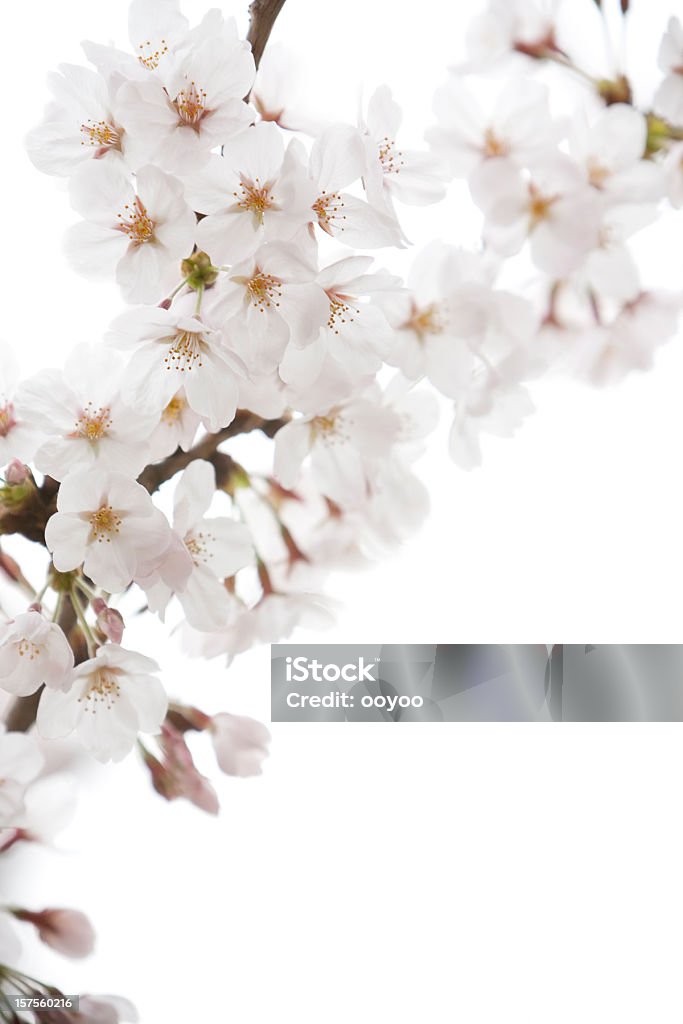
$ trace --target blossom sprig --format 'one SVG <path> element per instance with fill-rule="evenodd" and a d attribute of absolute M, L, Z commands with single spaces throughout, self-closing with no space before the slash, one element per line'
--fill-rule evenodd
<path fill-rule="evenodd" d="M 142 605 L 179 637 L 187 655 L 231 660 L 252 646 L 284 639 L 299 626 L 329 627 L 336 607 L 324 590 L 331 569 L 359 564 L 402 543 L 428 515 L 428 493 L 413 469 L 447 407 L 450 456 L 464 469 L 480 465 L 488 436 L 512 437 L 533 411 L 532 393 L 542 375 L 559 372 L 600 385 L 653 365 L 656 349 L 677 332 L 682 296 L 645 284 L 635 241 L 640 230 L 683 204 L 683 26 L 672 16 L 655 55 L 662 77 L 651 97 L 641 96 L 635 62 L 618 59 L 602 1 L 584 0 L 585 19 L 606 39 L 604 67 L 586 71 L 579 48 L 565 39 L 558 12 L 569 0 L 490 0 L 467 34 L 467 56 L 437 88 L 423 147 L 407 147 L 401 107 L 387 84 L 371 93 L 355 121 L 332 122 L 299 109 L 277 62 L 258 64 L 282 0 L 254 0 L 248 39 L 217 9 L 192 26 L 175 0 L 132 0 L 125 47 L 84 43 L 85 66 L 63 65 L 50 79 L 52 101 L 28 140 L 29 157 L 41 171 L 64 180 L 75 218 L 65 248 L 76 273 L 117 283 L 125 306 L 102 338 L 77 347 L 63 360 L 23 378 L 9 356 L 0 363 L 0 535 L 20 535 L 45 549 L 46 575 L 34 585 L 11 550 L 0 551 L 0 574 L 12 593 L 12 612 L 0 621 L 0 688 L 11 703 L 0 745 L 0 850 L 48 836 L 35 805 L 39 757 L 19 736 L 35 723 L 42 742 L 74 741 L 100 761 L 120 761 L 137 749 L 158 793 L 167 800 L 186 798 L 211 815 L 218 811 L 218 789 L 196 768 L 192 746 L 210 738 L 220 770 L 235 776 L 258 775 L 269 744 L 265 725 L 226 712 L 207 716 L 188 693 L 169 699 L 167 669 L 130 642 L 127 625 Z M 454 182 L 465 182 L 482 227 L 479 244 L 466 250 L 450 206 L 441 207 L 444 240 L 420 239 L 416 254 L 403 224 L 405 208 L 441 204 Z M 553 103 L 558 76 L 579 85 L 570 118 Z M 499 77 L 506 64 L 522 73 L 511 90 Z M 113 1003 L 95 1019 L 132 1019 Z M 635 0 L 619 4 L 626 36 Z M 236 438 L 260 434 L 253 457 Z M 0 985 L 21 975 L 1 967 Z"/>

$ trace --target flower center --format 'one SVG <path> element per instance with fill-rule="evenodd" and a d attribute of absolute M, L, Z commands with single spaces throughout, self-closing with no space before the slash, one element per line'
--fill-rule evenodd
<path fill-rule="evenodd" d="M 212 556 L 207 543 L 214 539 L 213 535 L 200 533 L 188 535 L 184 541 L 186 548 L 192 557 L 194 565 L 205 564 L 209 562 Z"/>
<path fill-rule="evenodd" d="M 610 169 L 597 158 L 591 157 L 587 162 L 588 179 L 590 184 L 597 189 L 601 189 L 611 175 Z"/>
<path fill-rule="evenodd" d="M 97 541 L 99 543 L 105 542 L 110 544 L 112 534 L 119 534 L 122 520 L 115 512 L 109 504 L 105 504 L 90 516 L 91 533 L 90 538 L 91 542 Z"/>
<path fill-rule="evenodd" d="M 114 675 L 106 670 L 99 670 L 94 673 L 91 682 L 81 698 L 77 698 L 79 703 L 86 702 L 86 707 L 82 710 L 96 712 L 99 705 L 105 710 L 112 710 L 120 695 L 120 687 Z"/>
<path fill-rule="evenodd" d="M 91 443 L 95 443 L 107 435 L 112 425 L 112 420 L 110 416 L 110 408 L 107 406 L 95 409 L 89 401 L 82 411 L 76 423 L 76 436 L 86 440 Z"/>
<path fill-rule="evenodd" d="M 355 318 L 352 314 L 359 315 L 360 309 L 351 305 L 351 297 L 337 293 L 328 293 L 328 297 L 330 301 L 327 327 L 338 335 L 345 324 L 354 322 Z"/>
<path fill-rule="evenodd" d="M 117 214 L 118 223 L 117 228 L 126 234 L 134 245 L 141 245 L 153 239 L 154 235 L 154 223 L 148 214 L 140 198 L 136 196 L 134 204 L 125 204 L 123 211 Z"/>
<path fill-rule="evenodd" d="M 206 105 L 207 93 L 193 81 L 188 87 L 180 91 L 174 101 L 174 105 L 177 111 L 181 123 L 190 127 L 197 128 L 200 122 L 207 112 Z"/>
<path fill-rule="evenodd" d="M 274 197 L 271 193 L 272 183 L 266 183 L 262 185 L 258 177 L 254 182 L 241 178 L 239 190 L 234 192 L 233 196 L 237 199 L 237 206 L 242 210 L 251 212 L 258 224 L 263 223 L 264 212 L 275 207 Z"/>
<path fill-rule="evenodd" d="M 200 334 L 187 331 L 177 333 L 163 360 L 167 370 L 179 370 L 183 372 L 202 367 L 202 339 Z"/>
<path fill-rule="evenodd" d="M 16 421 L 14 413 L 14 408 L 12 402 L 7 402 L 4 406 L 0 406 L 0 437 L 7 437 L 11 430 L 16 425 Z"/>
<path fill-rule="evenodd" d="M 185 399 L 179 394 L 172 398 L 163 411 L 162 416 L 162 420 L 169 425 L 175 424 L 181 417 L 183 412 L 187 405 Z"/>
<path fill-rule="evenodd" d="M 27 660 L 35 660 L 42 652 L 42 648 L 24 637 L 18 644 L 18 651 L 20 656 L 29 658 Z"/>
<path fill-rule="evenodd" d="M 274 276 L 257 271 L 253 277 L 245 282 L 247 291 L 252 304 L 262 312 L 272 307 L 279 307 L 282 290 L 280 280 Z"/>
<path fill-rule="evenodd" d="M 550 210 L 552 206 L 557 200 L 558 196 L 549 196 L 542 194 L 533 184 L 529 186 L 529 195 L 528 210 L 531 228 L 535 228 L 541 222 L 549 218 Z"/>
<path fill-rule="evenodd" d="M 95 147 L 103 152 L 109 149 L 121 149 L 121 135 L 118 129 L 114 125 L 104 120 L 94 121 L 90 120 L 81 124 L 80 130 L 84 137 L 80 144 Z"/>
<path fill-rule="evenodd" d="M 484 134 L 484 139 L 483 152 L 485 157 L 490 158 L 494 158 L 504 156 L 509 153 L 509 146 L 507 142 L 496 135 L 493 129 L 489 127 Z"/>
<path fill-rule="evenodd" d="M 423 308 L 420 308 L 413 304 L 410 318 L 402 325 L 403 329 L 409 329 L 415 332 L 422 343 L 428 335 L 438 335 L 444 332 L 445 328 L 445 323 L 437 304 L 433 303 Z"/>
<path fill-rule="evenodd" d="M 338 192 L 328 193 L 324 190 L 313 205 L 312 208 L 317 217 L 320 228 L 331 235 L 332 220 L 346 220 L 346 215 L 340 212 L 345 206 Z M 342 232 L 345 228 L 341 226 Z"/>
<path fill-rule="evenodd" d="M 385 136 L 378 145 L 378 154 L 380 163 L 384 174 L 399 173 L 401 168 L 404 164 L 403 155 L 402 151 L 396 149 L 395 141 Z"/>
<path fill-rule="evenodd" d="M 138 51 L 137 56 L 140 63 L 149 70 L 153 70 L 157 68 L 161 60 L 169 51 L 169 49 L 165 39 L 161 39 L 157 48 L 150 39 L 138 45 Z"/>

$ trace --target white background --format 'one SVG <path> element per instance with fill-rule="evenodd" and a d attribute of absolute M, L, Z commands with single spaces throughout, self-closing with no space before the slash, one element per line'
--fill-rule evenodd
<path fill-rule="evenodd" d="M 375 1024 L 523 1022 L 527 1024 L 673 1024 L 681 1021 L 681 739 L 679 726 L 278 726 L 265 776 L 257 781 L 216 780 L 224 807 L 218 823 L 182 803 L 168 806 L 154 795 L 134 758 L 115 768 L 87 767 L 79 816 L 59 840 L 59 852 L 30 850 L 11 895 L 17 903 L 81 905 L 101 931 L 96 957 L 74 966 L 27 943 L 27 966 L 69 990 L 121 991 L 137 1001 L 144 1024 L 233 1021 L 243 1024 Z M 513 441 L 488 441 L 483 469 L 466 475 L 448 463 L 442 429 L 421 466 L 434 508 L 422 533 L 392 559 L 361 574 L 335 576 L 330 589 L 345 604 L 330 642 L 680 642 L 682 548 L 680 524 L 681 348 L 675 341 L 660 353 L 655 370 L 606 392 L 551 381 L 534 388 L 538 413 Z M 121 307 L 115 289 L 81 281 L 65 267 L 60 247 L 63 230 L 74 219 L 60 184 L 35 172 L 22 151 L 23 133 L 38 119 L 46 96 L 43 75 L 60 61 L 80 62 L 79 39 L 125 42 L 125 3 L 39 2 L 11 6 L 0 43 L 3 96 L 2 335 L 17 351 L 25 371 L 60 362 L 73 343 L 98 338 Z M 347 0 L 342 4 L 289 0 L 273 35 L 298 51 L 310 105 L 352 119 L 360 89 L 388 80 L 407 110 L 406 135 L 418 138 L 430 118 L 430 95 L 460 53 L 464 25 L 479 5 L 428 0 L 409 6 L 385 0 Z M 161 660 L 169 690 L 206 707 L 268 716 L 268 650 L 256 650 L 226 668 L 182 660 L 157 625 L 147 623 L 127 637 Z M 682 8 L 672 0 L 633 0 L 637 52 L 646 88 L 666 15 Z M 649 233 L 647 279 L 680 288 L 680 219 L 671 231 Z M 472 242 L 469 216 L 453 204 L 424 218 L 407 215 L 412 238 Z M 592 0 L 572 0 L 579 32 L 593 52 L 600 46 L 583 28 Z M 194 0 L 183 7 L 195 21 L 204 6 Z M 198 758 L 208 772 L 212 762 L 200 746 Z"/>

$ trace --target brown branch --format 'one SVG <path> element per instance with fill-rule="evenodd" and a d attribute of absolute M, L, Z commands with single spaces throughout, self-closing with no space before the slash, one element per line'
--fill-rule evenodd
<path fill-rule="evenodd" d="M 287 421 L 283 419 L 266 420 L 247 410 L 238 410 L 235 418 L 232 423 L 217 433 L 208 435 L 200 440 L 196 445 L 186 452 L 179 448 L 160 463 L 148 466 L 138 478 L 138 482 L 144 486 L 150 494 L 155 492 L 162 484 L 184 469 L 194 460 L 201 459 L 212 461 L 219 445 L 230 438 L 260 429 L 265 435 L 271 438 Z"/>
<path fill-rule="evenodd" d="M 258 69 L 262 55 L 269 38 L 275 21 L 286 0 L 253 0 L 249 7 L 250 25 L 247 38 L 251 45 L 256 67 Z"/>

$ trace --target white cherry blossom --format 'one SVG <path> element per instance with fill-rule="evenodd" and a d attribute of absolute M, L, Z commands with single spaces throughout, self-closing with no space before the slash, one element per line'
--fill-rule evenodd
<path fill-rule="evenodd" d="M 583 116 L 574 119 L 569 137 L 571 153 L 583 168 L 587 183 L 597 190 L 607 204 L 638 203 L 658 200 L 663 192 L 663 177 L 660 166 L 645 158 L 648 129 L 646 116 L 631 106 L 624 104 L 612 104 L 591 123 Z"/>
<path fill-rule="evenodd" d="M 129 131 L 138 137 L 144 158 L 175 173 L 186 174 L 208 162 L 211 150 L 227 142 L 251 123 L 252 115 L 242 98 L 248 93 L 254 78 L 254 61 L 247 43 L 239 40 L 233 18 L 226 21 L 221 20 L 216 32 L 190 47 L 183 48 L 161 64 L 156 74 L 124 84 L 118 94 L 119 108 Z"/>
<path fill-rule="evenodd" d="M 162 513 L 156 509 L 144 487 L 119 473 L 92 471 L 75 471 L 62 482 L 57 499 L 57 511 L 48 521 L 45 534 L 47 547 L 51 551 L 55 567 L 61 572 L 68 572 L 82 565 L 85 573 L 97 585 L 109 592 L 123 591 L 139 572 L 147 573 L 150 564 L 161 563 L 171 541 L 170 527 Z"/>
<path fill-rule="evenodd" d="M 243 363 L 227 346 L 221 333 L 189 312 L 181 312 L 180 307 L 169 310 L 157 307 L 140 307 L 127 311 L 115 320 L 107 337 L 108 343 L 131 353 L 122 383 L 122 396 L 128 404 L 145 412 L 160 414 L 167 409 L 182 387 L 189 408 L 200 417 L 209 430 L 215 431 L 230 423 L 235 415 L 240 379 L 245 373 Z"/>
<path fill-rule="evenodd" d="M 539 82 L 522 80 L 512 89 L 502 90 L 495 103 L 484 109 L 477 98 L 458 76 L 452 74 L 446 85 L 436 91 L 434 103 L 437 125 L 429 128 L 425 135 L 434 152 L 446 162 L 455 176 L 469 176 L 476 173 L 484 162 L 503 157 L 523 166 L 547 155 L 554 150 L 561 135 L 561 127 L 551 119 L 547 88 Z"/>
<path fill-rule="evenodd" d="M 76 732 L 79 741 L 100 761 L 120 761 L 131 751 L 139 733 L 158 733 L 166 714 L 168 703 L 165 691 L 155 674 L 159 671 L 158 664 L 151 659 L 112 643 L 98 648 L 95 656 L 75 668 L 73 684 L 67 692 L 45 690 L 41 697 L 37 718 L 38 731 L 46 739 L 62 738 Z"/>
<path fill-rule="evenodd" d="M 122 167 L 107 161 L 90 161 L 79 168 L 70 180 L 70 196 L 73 207 L 85 220 L 69 229 L 66 240 L 66 252 L 74 268 L 86 276 L 108 278 L 114 274 L 127 302 L 134 303 L 161 301 L 179 281 L 181 260 L 191 253 L 196 225 L 195 216 L 185 200 L 181 181 L 151 165 L 144 166 L 136 174 L 134 183 Z"/>
<path fill-rule="evenodd" d="M 679 127 L 683 125 L 683 25 L 678 17 L 672 16 L 669 21 L 660 45 L 658 57 L 659 68 L 666 74 L 656 91 L 653 102 L 654 109 L 658 114 Z"/>
<path fill-rule="evenodd" d="M 224 325 L 226 339 L 251 371 L 262 374 L 272 371 L 280 362 L 288 343 L 297 348 L 305 347 L 317 338 L 329 315 L 329 300 L 324 289 L 317 280 L 317 266 L 310 263 L 298 247 L 291 243 L 276 243 L 265 244 L 250 258 L 232 267 L 211 310 L 212 319 Z"/>
<path fill-rule="evenodd" d="M 286 151 L 280 132 L 275 124 L 260 122 L 236 137 L 225 148 L 223 156 L 214 155 L 204 169 L 187 179 L 187 194 L 195 209 L 205 215 L 196 228 L 196 244 L 209 254 L 214 263 L 235 262 L 251 256 L 264 241 L 289 239 L 311 219 L 311 208 L 316 198 L 314 185 L 308 177 L 298 146 L 291 144 Z"/>
<path fill-rule="evenodd" d="M 6 731 L 4 724 L 0 723 L 0 828 L 10 828 L 23 824 L 24 798 L 27 787 L 38 777 L 44 765 L 44 758 L 38 747 L 35 737 L 24 733 Z"/>
<path fill-rule="evenodd" d="M 428 205 L 442 199 L 445 194 L 442 169 L 431 153 L 404 149 L 398 143 L 397 138 L 402 119 L 402 113 L 388 86 L 381 86 L 370 96 L 365 117 L 361 122 L 366 150 L 365 186 L 370 204 L 377 206 L 387 205 L 393 211 L 393 199 L 412 205 Z"/>
<path fill-rule="evenodd" d="M 41 439 L 41 434 L 29 417 L 25 414 L 20 402 L 17 402 L 17 390 L 20 376 L 19 367 L 8 349 L 2 347 L 0 351 L 0 466 L 4 466 L 15 458 L 25 462 L 32 459 Z"/>
<path fill-rule="evenodd" d="M 312 207 L 318 227 L 328 235 L 349 246 L 372 248 L 401 245 L 401 230 L 395 215 L 384 206 L 376 207 L 348 191 L 349 186 L 361 179 L 365 173 L 367 160 L 365 141 L 359 129 L 349 125 L 339 124 L 324 128 L 314 139 L 310 154 L 309 173 L 315 183 L 317 195 Z"/>
<path fill-rule="evenodd" d="M 74 660 L 73 652 L 61 628 L 55 623 L 50 621 L 37 611 L 31 609 L 0 625 L 0 686 L 7 692 L 17 696 L 26 696 L 32 694 L 42 685 L 57 689 L 67 689 L 70 684 Z"/>
<path fill-rule="evenodd" d="M 172 453 L 179 447 L 186 451 L 192 446 L 202 419 L 190 406 L 182 387 L 170 399 L 162 410 L 157 425 L 150 436 L 149 441 L 150 456 L 152 461 L 157 461 Z"/>
<path fill-rule="evenodd" d="M 50 74 L 48 82 L 54 98 L 47 108 L 42 123 L 30 132 L 26 141 L 27 151 L 35 166 L 44 173 L 68 177 L 84 162 L 104 159 L 116 161 L 130 158 L 129 148 L 130 138 L 122 126 L 115 85 L 92 69 L 63 63 L 58 71 Z"/>
<path fill-rule="evenodd" d="M 577 268 L 587 253 L 597 245 L 602 205 L 598 192 L 586 183 L 577 164 L 564 154 L 560 154 L 533 168 L 530 175 L 522 171 L 511 161 L 502 158 L 486 163 L 471 183 L 476 201 L 485 214 L 484 237 L 497 253 L 507 257 L 516 254 L 529 239 L 532 259 L 538 268 L 554 276 L 564 276 Z"/>
<path fill-rule="evenodd" d="M 117 353 L 103 347 L 82 345 L 77 347 L 65 362 L 64 370 L 43 370 L 26 381 L 21 388 L 20 398 L 32 422 L 40 428 L 47 439 L 38 448 L 35 458 L 36 468 L 58 480 L 63 479 L 71 470 L 89 467 L 120 472 L 136 477 L 151 457 L 147 441 L 155 426 L 156 417 L 125 405 L 120 396 L 124 360 Z"/>
<path fill-rule="evenodd" d="M 254 552 L 249 531 L 245 525 L 227 517 L 206 517 L 216 489 L 215 471 L 209 462 L 195 459 L 183 473 L 175 490 L 173 529 L 191 557 L 192 567 L 186 583 L 176 594 L 189 623 L 197 629 L 207 631 L 223 628 L 231 616 L 233 603 L 222 581 L 254 561 Z M 163 611 L 172 597 L 172 588 L 154 575 L 144 583 L 151 611 Z"/>

